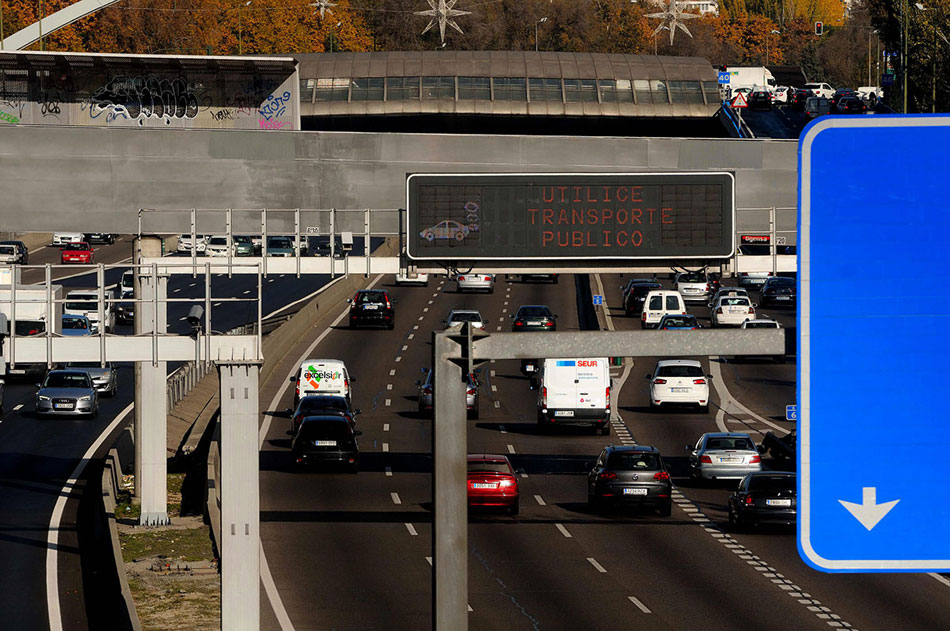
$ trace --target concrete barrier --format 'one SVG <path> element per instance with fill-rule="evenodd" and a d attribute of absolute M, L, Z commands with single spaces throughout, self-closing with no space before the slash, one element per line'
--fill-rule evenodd
<path fill-rule="evenodd" d="M 127 579 L 115 518 L 116 494 L 123 472 L 123 468 L 119 452 L 116 448 L 111 448 L 107 454 L 103 467 L 101 484 L 102 502 L 110 536 L 116 572 L 120 587 L 121 597 L 125 605 L 132 631 L 142 631 L 141 623 L 138 617 Z"/>

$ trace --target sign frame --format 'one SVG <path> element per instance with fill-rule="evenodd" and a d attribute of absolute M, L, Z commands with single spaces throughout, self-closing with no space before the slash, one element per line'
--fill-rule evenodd
<path fill-rule="evenodd" d="M 737 249 L 736 224 L 736 176 L 731 170 L 691 171 L 586 172 L 558 172 L 446 173 L 411 173 L 406 176 L 405 251 L 408 258 L 415 261 L 497 261 L 572 261 L 578 263 L 585 261 L 648 261 L 705 259 L 727 261 L 735 256 Z M 575 177 L 579 178 L 618 177 L 680 177 L 723 176 L 729 179 L 722 204 L 729 207 L 723 217 L 723 223 L 728 223 L 728 230 L 722 230 L 725 237 L 722 254 L 678 253 L 667 255 L 614 255 L 565 257 L 556 253 L 545 256 L 473 256 L 467 254 L 452 256 L 450 252 L 435 254 L 421 254 L 413 251 L 413 240 L 410 225 L 410 190 L 414 178 L 525 178 Z"/>

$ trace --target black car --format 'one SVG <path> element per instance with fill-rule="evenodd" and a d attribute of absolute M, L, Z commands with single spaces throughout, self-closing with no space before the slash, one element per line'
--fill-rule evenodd
<path fill-rule="evenodd" d="M 813 91 L 799 88 L 789 94 L 788 100 L 788 104 L 793 110 L 803 111 L 805 107 L 808 98 L 816 96 Z"/>
<path fill-rule="evenodd" d="M 797 430 L 793 429 L 787 435 L 780 436 L 771 431 L 767 432 L 763 438 L 761 445 L 758 448 L 759 453 L 763 455 L 767 453 L 775 460 L 794 462 L 796 460 L 797 434 Z"/>
<path fill-rule="evenodd" d="M 655 280 L 647 279 L 635 279 L 630 280 L 625 287 L 622 288 L 622 301 L 625 314 L 629 317 L 638 317 L 642 311 L 643 305 L 648 292 L 657 289 L 662 289 L 662 285 Z"/>
<path fill-rule="evenodd" d="M 754 90 L 750 95 L 748 101 L 748 107 L 751 109 L 761 109 L 772 110 L 772 94 L 767 90 L 761 89 L 763 90 Z"/>
<path fill-rule="evenodd" d="M 525 273 L 518 275 L 506 275 L 506 278 L 510 278 L 514 276 L 519 276 L 522 283 L 525 283 L 531 281 L 542 281 L 549 282 L 554 284 L 558 284 L 558 274 Z"/>
<path fill-rule="evenodd" d="M 291 452 L 294 462 L 299 466 L 312 464 L 345 465 L 353 474 L 358 471 L 359 450 L 356 437 L 362 433 L 355 430 L 347 419 L 340 415 L 316 415 L 304 417 L 292 442 Z"/>
<path fill-rule="evenodd" d="M 747 474 L 740 482 L 738 489 L 728 498 L 728 517 L 730 526 L 736 530 L 749 525 L 771 524 L 791 526 L 797 522 L 797 487 L 796 474 L 792 472 L 763 472 Z"/>
<path fill-rule="evenodd" d="M 84 241 L 88 243 L 97 243 L 114 244 L 116 240 L 116 235 L 109 233 L 84 233 Z"/>
<path fill-rule="evenodd" d="M 781 277 L 770 277 L 765 281 L 760 290 L 759 305 L 763 307 L 769 305 L 777 306 L 781 305 L 794 306 L 796 302 L 797 294 L 797 286 L 795 278 Z"/>
<path fill-rule="evenodd" d="M 840 99 L 837 105 L 837 112 L 843 114 L 866 114 L 867 106 L 858 96 L 847 96 Z"/>
<path fill-rule="evenodd" d="M 516 332 L 527 331 L 556 331 L 556 317 L 547 306 L 541 305 L 522 305 L 515 314 L 509 314 L 509 317 L 513 319 L 512 330 Z"/>
<path fill-rule="evenodd" d="M 596 509 L 610 505 L 626 504 L 656 509 L 662 516 L 670 516 L 672 502 L 671 498 L 672 484 L 669 473 L 658 450 L 654 446 L 640 445 L 610 445 L 603 450 L 588 475 L 588 503 Z"/>
<path fill-rule="evenodd" d="M 307 395 L 301 398 L 296 408 L 292 413 L 291 433 L 296 434 L 304 418 L 319 415 L 336 415 L 343 416 L 355 428 L 355 417 L 360 414 L 360 409 L 352 409 L 349 402 L 345 396 L 331 395 Z"/>
<path fill-rule="evenodd" d="M 660 321 L 656 328 L 658 330 L 693 330 L 703 328 L 694 314 L 667 314 L 662 316 Z"/>
<path fill-rule="evenodd" d="M 29 251 L 24 242 L 17 240 L 6 240 L 0 241 L 0 245 L 10 245 L 15 247 L 19 256 L 16 262 L 17 264 L 26 265 L 28 264 L 29 255 Z"/>
<path fill-rule="evenodd" d="M 133 290 L 126 289 L 121 292 L 120 300 L 126 300 L 129 302 L 118 302 L 116 305 L 116 320 L 121 323 L 126 324 L 132 324 L 134 321 L 135 303 Z"/>
<path fill-rule="evenodd" d="M 852 89 L 848 88 L 838 88 L 833 94 L 831 100 L 832 104 L 832 108 L 836 108 L 841 100 L 848 97 L 859 98 L 858 94 Z"/>
<path fill-rule="evenodd" d="M 349 327 L 354 328 L 364 324 L 382 325 L 390 329 L 394 329 L 394 305 L 396 300 L 390 297 L 389 293 L 384 290 L 360 290 L 352 298 L 346 300 L 350 304 L 349 317 Z"/>

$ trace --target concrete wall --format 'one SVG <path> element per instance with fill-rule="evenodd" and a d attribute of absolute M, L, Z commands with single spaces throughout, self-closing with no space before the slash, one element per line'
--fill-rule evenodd
<path fill-rule="evenodd" d="M 138 208 L 246 208 L 397 208 L 405 206 L 405 175 L 412 172 L 497 172 L 730 170 L 737 174 L 737 208 L 795 207 L 797 203 L 797 142 L 782 140 L 461 135 L 325 132 L 262 133 L 258 131 L 56 127 L 16 125 L 3 128 L 0 137 L 0 216 L 4 230 L 27 231 L 79 230 L 124 233 L 136 232 Z M 188 228 L 186 212 L 167 225 L 150 225 L 150 231 L 182 232 Z M 794 212 L 785 210 L 780 223 L 795 225 Z M 235 226 L 237 231 L 259 231 L 259 225 Z M 382 231 L 392 227 L 373 224 Z"/>

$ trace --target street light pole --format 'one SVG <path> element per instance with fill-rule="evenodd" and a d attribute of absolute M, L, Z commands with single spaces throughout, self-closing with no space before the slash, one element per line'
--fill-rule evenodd
<path fill-rule="evenodd" d="M 535 22 L 535 52 L 539 52 L 538 32 L 539 24 L 546 22 L 548 18 L 547 17 L 543 17 Z"/>

